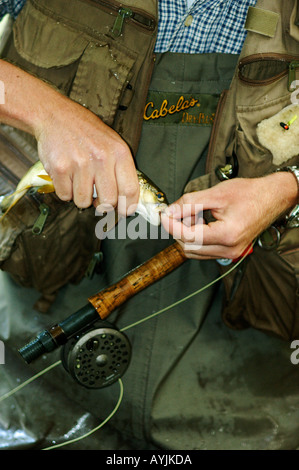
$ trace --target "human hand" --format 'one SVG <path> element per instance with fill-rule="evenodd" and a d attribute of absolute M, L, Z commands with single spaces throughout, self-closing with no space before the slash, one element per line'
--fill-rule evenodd
<path fill-rule="evenodd" d="M 89 207 L 93 201 L 94 184 L 99 199 L 94 201 L 94 205 L 102 204 L 115 207 L 120 199 L 122 207 L 117 208 L 120 215 L 128 215 L 128 207 L 133 212 L 139 197 L 139 186 L 134 162 L 130 150 L 127 145 L 115 131 L 106 125 L 94 114 L 82 106 L 61 94 L 48 84 L 19 68 L 5 61 L 0 60 L 0 67 L 1 79 L 5 86 L 5 102 L 0 107 L 0 121 L 31 134 L 36 138 L 38 145 L 39 157 L 43 164 L 45 169 L 53 181 L 55 190 L 59 198 L 66 201 L 73 200 L 76 205 L 81 208 Z"/>
<path fill-rule="evenodd" d="M 180 199 L 170 206 L 166 212 L 160 216 L 164 227 L 179 243 L 183 248 L 187 258 L 204 259 L 222 258 L 235 259 L 241 256 L 251 244 L 253 240 L 290 207 L 296 204 L 297 186 L 293 175 L 281 172 L 258 178 L 238 178 L 220 183 L 210 189 L 184 194 Z M 216 221 L 205 223 L 200 210 L 210 210 Z"/>
<path fill-rule="evenodd" d="M 35 134 L 37 139 L 39 156 L 47 172 L 52 178 L 56 194 L 61 199 L 65 201 L 73 200 L 79 208 L 89 207 L 93 201 L 94 184 L 98 198 L 93 205 L 102 204 L 115 207 L 118 205 L 118 196 L 126 196 L 120 200 L 125 202 L 125 206 L 117 208 L 121 215 L 127 215 L 127 209 L 138 203 L 139 189 L 138 180 L 134 163 L 129 147 L 115 131 L 105 124 L 94 114 L 82 106 L 64 97 L 59 95 L 51 106 L 51 112 L 37 127 Z"/>

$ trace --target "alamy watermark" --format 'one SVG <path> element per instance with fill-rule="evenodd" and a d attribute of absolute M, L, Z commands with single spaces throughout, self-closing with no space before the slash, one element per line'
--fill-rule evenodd
<path fill-rule="evenodd" d="M 119 217 L 119 215 L 113 206 L 97 206 L 95 215 L 101 217 L 97 223 L 95 229 L 95 234 L 98 239 L 128 239 L 132 240 L 143 239 L 148 239 L 155 240 L 172 238 L 178 240 L 183 240 L 185 245 L 185 250 L 197 250 L 201 248 L 203 244 L 203 204 L 185 204 L 180 208 L 173 219 L 164 219 L 164 225 L 160 224 L 159 206 L 149 203 L 145 205 L 146 211 L 132 213 L 132 217 Z M 172 227 L 172 234 L 170 234 L 169 223 Z M 123 208 L 124 201 L 122 199 L 121 203 Z M 120 198 L 126 199 L 121 196 Z"/>
<path fill-rule="evenodd" d="M 3 364 L 1 365 L 5 364 L 5 347 L 3 341 L 0 340 L 0 365 Z"/>
<path fill-rule="evenodd" d="M 290 358 L 292 364 L 297 365 L 299 364 L 299 340 L 294 340 L 291 344 L 291 349 L 295 349 L 294 350 L 291 355 Z"/>

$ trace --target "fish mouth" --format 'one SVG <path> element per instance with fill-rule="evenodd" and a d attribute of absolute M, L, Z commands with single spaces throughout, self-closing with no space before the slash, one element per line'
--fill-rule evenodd
<path fill-rule="evenodd" d="M 159 213 L 160 214 L 164 212 L 165 212 L 166 208 L 167 208 L 167 204 L 165 203 L 158 203 L 154 209 L 153 207 L 153 211 L 156 213 Z"/>
<path fill-rule="evenodd" d="M 150 203 L 144 204 L 138 203 L 135 212 L 136 213 L 140 215 L 148 222 L 153 225 L 158 226 L 161 224 L 161 218 L 160 220 L 161 213 L 165 211 L 167 204 L 163 203 Z"/>

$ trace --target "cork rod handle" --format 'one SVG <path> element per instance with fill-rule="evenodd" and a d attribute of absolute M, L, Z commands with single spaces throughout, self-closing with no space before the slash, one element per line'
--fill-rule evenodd
<path fill-rule="evenodd" d="M 127 300 L 148 286 L 165 276 L 183 263 L 187 259 L 182 249 L 176 241 L 175 243 L 163 250 L 141 265 L 130 272 L 118 282 L 111 286 L 94 295 L 88 299 L 98 313 L 101 319 L 105 319 L 112 311 L 121 305 Z"/>

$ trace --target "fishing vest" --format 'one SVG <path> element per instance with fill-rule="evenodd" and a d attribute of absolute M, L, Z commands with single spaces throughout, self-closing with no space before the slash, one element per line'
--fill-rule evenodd
<path fill-rule="evenodd" d="M 284 2 L 277 0 L 259 0 L 254 8 L 250 6 L 245 26 L 248 32 L 230 88 L 223 93 L 219 101 L 211 137 L 204 176 L 190 182 L 186 188 L 186 192 L 194 191 L 207 188 L 232 177 L 257 177 L 271 173 L 280 168 L 299 164 L 298 144 L 292 149 L 292 138 L 282 126 L 285 115 L 291 120 L 296 118 L 296 114 L 299 110 L 299 92 L 295 92 L 299 84 L 296 80 L 296 68 L 299 73 L 299 0 Z M 288 340 L 299 337 L 299 228 L 286 228 L 283 217 L 258 238 L 255 244 L 253 252 L 234 272 L 224 278 L 226 294 L 223 311 L 223 319 L 229 327 L 240 329 L 252 326 Z M 225 273 L 232 267 L 230 263 L 227 267 L 220 265 L 221 273 Z M 294 137 L 298 143 L 298 130 Z"/>

